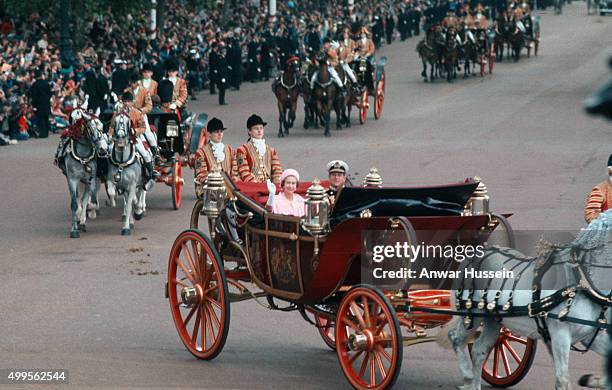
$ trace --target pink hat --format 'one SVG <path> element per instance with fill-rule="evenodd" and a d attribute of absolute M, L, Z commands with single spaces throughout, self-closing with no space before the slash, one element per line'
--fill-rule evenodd
<path fill-rule="evenodd" d="M 287 169 L 281 174 L 280 181 L 282 184 L 286 178 L 290 176 L 294 176 L 299 183 L 299 179 L 300 181 L 299 173 L 294 169 Z"/>

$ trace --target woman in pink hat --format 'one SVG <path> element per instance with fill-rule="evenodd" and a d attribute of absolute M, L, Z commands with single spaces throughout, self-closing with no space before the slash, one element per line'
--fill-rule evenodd
<path fill-rule="evenodd" d="M 277 214 L 297 216 L 298 217 L 303 217 L 305 213 L 305 201 L 301 196 L 295 193 L 299 182 L 299 173 L 293 169 L 286 169 L 281 175 L 280 181 L 282 190 L 282 192 L 275 196 L 276 188 L 272 182 L 268 180 L 268 189 L 270 193 L 267 204 L 273 213 Z"/>

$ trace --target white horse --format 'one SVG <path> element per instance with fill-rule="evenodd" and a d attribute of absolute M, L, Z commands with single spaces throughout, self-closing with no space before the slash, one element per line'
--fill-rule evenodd
<path fill-rule="evenodd" d="M 123 194 L 124 199 L 123 222 L 122 235 L 130 235 L 134 224 L 134 219 L 139 220 L 142 218 L 144 212 L 145 192 L 143 188 L 142 165 L 136 149 L 130 139 L 132 130 L 129 115 L 124 110 L 116 114 L 114 123 L 113 146 L 109 155 L 109 159 L 110 163 L 106 180 L 106 187 L 111 207 L 116 206 L 116 196 Z"/>
<path fill-rule="evenodd" d="M 581 232 L 570 246 L 551 246 L 536 258 L 528 258 L 517 250 L 502 248 L 492 248 L 482 259 L 463 265 L 481 270 L 493 271 L 514 269 L 515 279 L 462 280 L 454 301 L 462 312 L 468 311 L 474 315 L 456 319 L 450 326 L 448 337 L 458 357 L 463 383 L 460 390 L 480 390 L 483 365 L 496 341 L 502 327 L 508 328 L 513 334 L 535 339 L 542 339 L 553 358 L 557 390 L 571 389 L 569 373 L 569 357 L 571 347 L 580 344 L 601 355 L 608 352 L 609 335 L 601 329 L 610 323 L 610 281 L 612 277 L 612 210 L 603 213 Z M 600 377 L 589 375 L 580 378 L 580 385 L 595 388 L 606 388 L 608 381 L 607 374 Z M 477 335 L 471 351 L 471 363 L 464 347 Z M 534 294 L 533 290 L 539 290 L 539 303 Z M 548 299 L 551 304 L 547 306 L 544 298 Z"/>
<path fill-rule="evenodd" d="M 95 202 L 90 211 L 89 218 L 95 218 L 97 205 L 96 159 L 99 151 L 106 150 L 106 144 L 101 135 L 101 123 L 93 116 L 85 112 L 82 107 L 77 107 L 71 113 L 71 124 L 70 135 L 65 139 L 61 139 L 56 156 L 58 163 L 65 173 L 71 198 L 72 224 L 70 234 L 70 238 L 80 238 L 79 230 L 85 232 L 88 207 L 91 198 Z"/>

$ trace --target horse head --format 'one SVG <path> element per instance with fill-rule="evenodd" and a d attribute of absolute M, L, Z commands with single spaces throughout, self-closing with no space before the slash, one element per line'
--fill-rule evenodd
<path fill-rule="evenodd" d="M 116 148 L 121 150 L 125 148 L 128 144 L 132 129 L 131 128 L 131 123 L 129 115 L 125 111 L 121 111 L 116 114 L 114 124 L 113 142 L 114 142 Z"/>

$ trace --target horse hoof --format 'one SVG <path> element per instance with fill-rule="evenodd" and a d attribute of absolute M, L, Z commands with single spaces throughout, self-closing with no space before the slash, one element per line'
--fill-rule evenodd
<path fill-rule="evenodd" d="M 131 230 L 126 228 L 123 228 L 121 231 L 121 235 L 124 236 L 131 235 Z"/>
<path fill-rule="evenodd" d="M 324 135 L 326 136 L 324 137 L 331 137 L 331 132 L 327 131 L 326 131 Z"/>
<path fill-rule="evenodd" d="M 79 224 L 79 230 L 83 232 L 87 232 L 87 229 L 85 224 Z"/>
<path fill-rule="evenodd" d="M 80 238 L 80 234 L 79 231 L 71 231 L 70 234 L 70 238 Z"/>
<path fill-rule="evenodd" d="M 139 213 L 141 214 L 135 213 L 134 214 L 134 219 L 138 221 L 142 219 L 143 218 L 143 214 L 145 213 Z"/>

